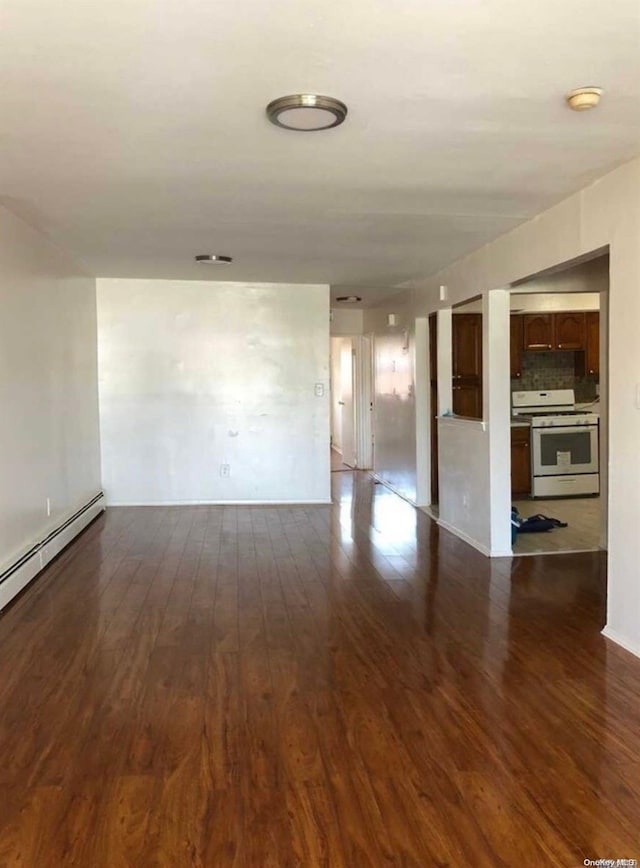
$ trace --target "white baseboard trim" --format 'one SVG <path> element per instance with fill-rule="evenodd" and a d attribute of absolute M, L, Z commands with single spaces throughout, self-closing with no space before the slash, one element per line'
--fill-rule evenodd
<path fill-rule="evenodd" d="M 627 639 L 616 631 L 611 629 L 607 625 L 601 632 L 603 636 L 612 641 L 637 657 L 640 657 L 640 644 Z"/>
<path fill-rule="evenodd" d="M 42 540 L 33 544 L 27 553 L 5 569 L 0 576 L 0 611 L 44 569 L 95 517 L 105 509 L 104 495 L 100 494 L 51 532 Z"/>
<path fill-rule="evenodd" d="M 486 556 L 489 557 L 491 553 L 489 549 L 481 543 L 457 528 L 451 525 L 447 522 L 441 519 L 437 519 L 437 524 L 462 540 Z"/>
<path fill-rule="evenodd" d="M 372 471 L 371 475 L 378 483 L 382 484 L 391 491 L 398 496 L 414 507 L 417 507 L 417 504 L 412 500 L 396 488 L 384 478 L 377 473 Z"/>
<path fill-rule="evenodd" d="M 293 506 L 320 505 L 330 505 L 332 501 L 328 499 L 313 499 L 311 500 L 219 500 L 214 501 L 206 500 L 162 501 L 146 501 L 142 502 L 124 501 L 108 501 L 107 507 L 161 507 L 184 506 L 274 506 L 289 505 Z"/>
<path fill-rule="evenodd" d="M 416 505 L 416 508 L 425 514 L 437 523 L 438 519 L 438 516 L 437 512 L 434 512 L 432 507 L 429 503 L 425 505 Z"/>

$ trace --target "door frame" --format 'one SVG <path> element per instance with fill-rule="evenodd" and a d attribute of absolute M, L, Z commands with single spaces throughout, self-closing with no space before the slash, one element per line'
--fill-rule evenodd
<path fill-rule="evenodd" d="M 374 466 L 374 439 L 373 420 L 374 404 L 373 371 L 374 337 L 372 333 L 354 337 L 353 350 L 354 368 L 353 372 L 355 424 L 356 466 L 359 469 L 371 470 Z"/>
<path fill-rule="evenodd" d="M 372 470 L 374 466 L 374 336 L 372 332 L 364 335 L 348 335 L 336 336 L 340 342 L 346 341 L 350 342 L 353 425 L 354 463 L 351 462 L 351 456 L 346 456 L 349 460 L 345 460 L 343 443 L 331 445 L 340 453 L 345 464 L 356 469 Z M 331 343 L 332 359 L 330 368 L 334 371 L 333 356 L 336 345 Z M 341 389 L 341 383 L 335 383 L 332 379 L 331 386 L 332 390 Z M 340 353 L 345 350 L 340 343 Z M 334 403 L 334 395 L 332 394 L 332 408 Z M 339 411 L 343 413 L 343 406 Z"/>

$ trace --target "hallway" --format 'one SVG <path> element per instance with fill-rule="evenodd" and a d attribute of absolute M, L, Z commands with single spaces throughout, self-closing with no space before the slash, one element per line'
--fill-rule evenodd
<path fill-rule="evenodd" d="M 0 864 L 32 868 L 144 866 L 261 866 L 475 866 L 581 865 L 586 858 L 638 858 L 640 662 L 601 636 L 605 598 L 604 557 L 598 553 L 488 560 L 361 472 L 332 474 L 334 502 L 331 506 L 116 508 L 107 511 L 0 617 L 0 734 L 3 797 L 0 809 Z"/>

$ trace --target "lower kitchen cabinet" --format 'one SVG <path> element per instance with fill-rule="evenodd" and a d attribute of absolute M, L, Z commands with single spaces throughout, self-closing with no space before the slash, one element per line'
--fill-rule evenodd
<path fill-rule="evenodd" d="M 512 498 L 530 495 L 531 490 L 531 456 L 530 427 L 511 427 L 511 482 Z"/>

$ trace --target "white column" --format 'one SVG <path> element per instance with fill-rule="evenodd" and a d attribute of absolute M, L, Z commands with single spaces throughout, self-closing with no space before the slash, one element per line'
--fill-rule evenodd
<path fill-rule="evenodd" d="M 431 473 L 430 430 L 430 382 L 431 374 L 430 367 L 428 321 L 427 317 L 418 317 L 415 321 L 415 343 L 414 366 L 416 433 L 416 505 L 430 504 Z"/>
<path fill-rule="evenodd" d="M 510 555 L 511 551 L 510 511 L 511 507 L 510 418 L 510 291 L 506 289 L 498 289 L 483 293 L 483 418 L 487 424 L 489 439 L 489 468 L 490 556 Z"/>
<path fill-rule="evenodd" d="M 438 380 L 437 384 L 440 415 L 444 415 L 452 412 L 452 310 L 451 307 L 437 311 L 437 354 Z"/>

